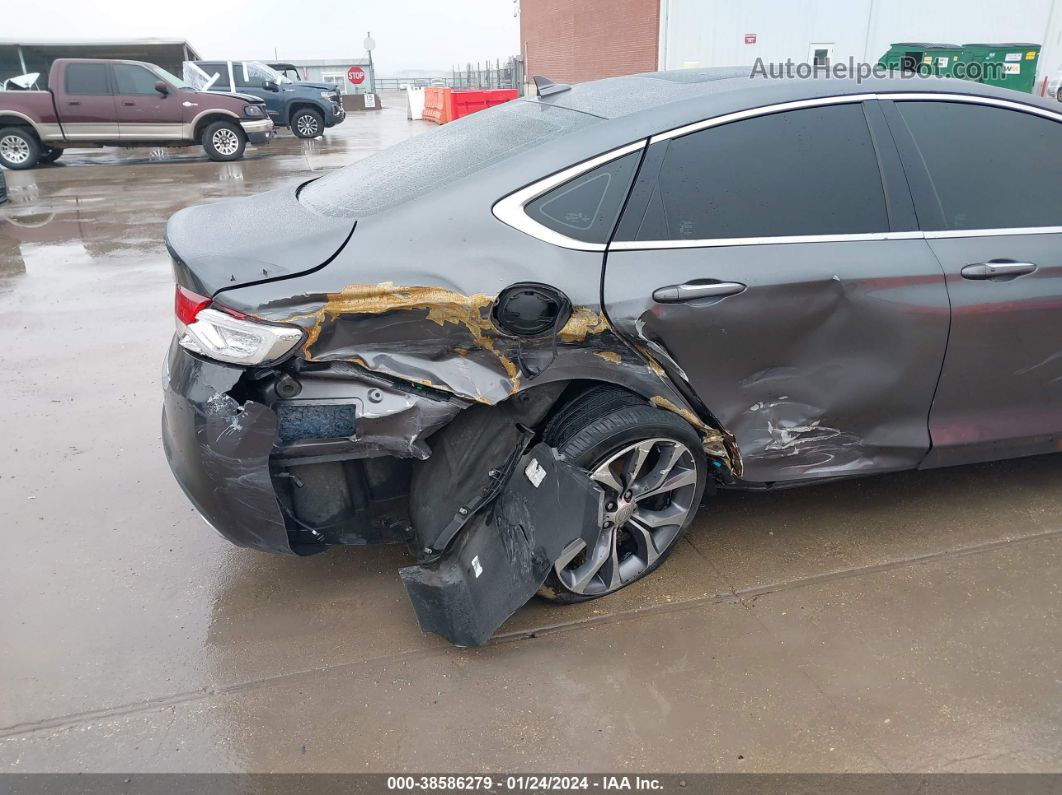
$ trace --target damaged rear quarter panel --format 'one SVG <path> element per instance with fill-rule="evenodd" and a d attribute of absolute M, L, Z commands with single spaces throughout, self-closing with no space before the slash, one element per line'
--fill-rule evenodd
<path fill-rule="evenodd" d="M 342 362 L 450 393 L 467 400 L 492 406 L 531 386 L 564 380 L 585 379 L 619 384 L 689 418 L 692 410 L 657 365 L 626 345 L 610 328 L 600 306 L 601 252 L 569 250 L 539 241 L 496 220 L 489 209 L 498 198 L 556 168 L 556 160 L 548 158 L 539 165 L 522 161 L 516 174 L 496 169 L 491 175 L 428 194 L 392 210 L 362 218 L 346 246 L 328 266 L 300 277 L 222 291 L 217 300 L 270 321 L 295 323 L 307 331 L 307 340 L 298 354 L 311 363 Z M 552 285 L 570 299 L 573 313 L 556 338 L 520 339 L 501 333 L 490 319 L 490 309 L 497 295 L 510 285 L 530 281 Z M 716 430 L 698 422 L 712 450 L 721 450 L 721 436 Z M 606 146 L 596 141 L 586 155 L 595 154 Z"/>

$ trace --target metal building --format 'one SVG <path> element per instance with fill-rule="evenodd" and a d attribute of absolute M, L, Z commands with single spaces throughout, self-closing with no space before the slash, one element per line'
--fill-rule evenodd
<path fill-rule="evenodd" d="M 765 63 L 799 63 L 876 62 L 893 41 L 974 42 L 1033 42 L 1044 46 L 1037 63 L 1038 81 L 1062 68 L 1062 0 L 1012 0 L 1004 5 L 995 0 L 790 0 L 784 3 L 766 0 L 611 0 L 520 0 L 521 48 L 527 73 L 572 82 L 643 71 L 689 67 L 751 65 L 760 57 Z"/>
<path fill-rule="evenodd" d="M 374 78 L 370 61 L 362 58 L 338 59 L 291 60 L 267 58 L 261 60 L 266 63 L 284 63 L 293 65 L 298 69 L 301 79 L 312 82 L 328 83 L 336 85 L 342 94 L 358 94 L 373 93 Z"/>
<path fill-rule="evenodd" d="M 42 73 L 38 83 L 42 88 L 46 86 L 48 72 L 53 61 L 58 58 L 95 58 L 136 60 L 155 64 L 177 76 L 182 75 L 182 65 L 185 60 L 196 60 L 201 56 L 186 41 L 157 39 L 103 40 L 76 40 L 37 39 L 33 40 L 0 40 L 0 80 L 31 72 Z"/>

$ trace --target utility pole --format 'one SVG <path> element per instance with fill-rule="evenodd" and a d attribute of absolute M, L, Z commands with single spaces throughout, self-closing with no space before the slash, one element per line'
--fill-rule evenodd
<path fill-rule="evenodd" d="M 368 53 L 370 72 L 370 93 L 376 94 L 375 79 L 375 72 L 373 64 L 372 52 L 376 45 L 376 43 L 371 34 L 371 32 L 367 32 L 367 34 L 363 44 Z"/>

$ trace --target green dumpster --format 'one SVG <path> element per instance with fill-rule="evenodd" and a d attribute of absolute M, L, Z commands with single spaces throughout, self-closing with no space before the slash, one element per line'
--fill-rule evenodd
<path fill-rule="evenodd" d="M 963 50 L 959 45 L 951 44 L 910 42 L 891 43 L 889 50 L 879 59 L 879 65 L 895 70 L 906 72 L 920 71 L 926 74 L 950 76 L 957 61 L 961 58 Z"/>
<path fill-rule="evenodd" d="M 966 77 L 989 85 L 1000 86 L 1028 93 L 1034 90 L 1038 59 L 1041 47 L 1037 44 L 1025 43 L 993 44 L 972 43 L 963 45 L 963 60 L 970 71 Z M 978 66 L 980 70 L 980 75 L 975 74 Z"/>

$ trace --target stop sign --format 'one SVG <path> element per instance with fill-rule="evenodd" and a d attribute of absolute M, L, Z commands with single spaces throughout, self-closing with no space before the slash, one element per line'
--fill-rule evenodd
<path fill-rule="evenodd" d="M 363 68 L 359 66 L 353 66 L 348 69 L 347 76 L 350 82 L 355 85 L 359 85 L 364 82 L 366 76 Z"/>

